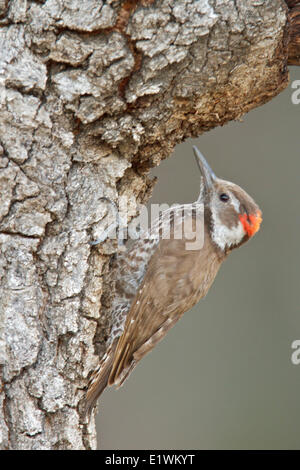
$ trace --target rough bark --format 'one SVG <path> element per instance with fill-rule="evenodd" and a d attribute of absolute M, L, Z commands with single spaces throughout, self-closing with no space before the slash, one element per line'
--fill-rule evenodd
<path fill-rule="evenodd" d="M 288 63 L 291 65 L 300 65 L 300 0 L 285 0 L 289 8 L 288 16 L 289 22 L 289 36 L 288 57 Z"/>
<path fill-rule="evenodd" d="M 130 205 L 130 217 L 136 216 L 137 204 L 149 198 L 153 183 L 147 176 L 149 169 L 170 154 L 176 143 L 234 119 L 275 96 L 287 85 L 287 7 L 282 0 L 139 0 L 60 0 L 35 1 L 17 0 L 0 0 L 0 251 L 0 361 L 1 373 L 0 440 L 2 449 L 87 449 L 97 447 L 94 419 L 87 425 L 81 419 L 81 405 L 88 376 L 97 364 L 109 322 L 109 310 L 105 307 L 114 293 L 109 281 L 109 259 L 116 250 L 115 242 L 107 241 L 96 248 L 87 243 L 101 234 L 108 224 L 106 197 L 117 203 L 121 195 L 127 195 Z"/>

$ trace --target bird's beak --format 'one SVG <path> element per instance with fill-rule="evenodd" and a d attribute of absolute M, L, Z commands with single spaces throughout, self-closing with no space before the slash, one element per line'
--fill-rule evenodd
<path fill-rule="evenodd" d="M 215 174 L 210 167 L 206 160 L 202 154 L 195 145 L 193 148 L 197 163 L 201 173 L 203 177 L 205 192 L 208 193 L 213 189 L 214 182 L 215 182 L 217 178 Z"/>

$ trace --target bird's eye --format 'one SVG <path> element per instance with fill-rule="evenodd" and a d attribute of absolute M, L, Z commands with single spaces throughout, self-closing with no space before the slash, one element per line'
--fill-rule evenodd
<path fill-rule="evenodd" d="M 226 202 L 230 199 L 229 198 L 228 194 L 224 193 L 222 193 L 223 194 L 220 194 L 219 198 L 222 202 Z"/>

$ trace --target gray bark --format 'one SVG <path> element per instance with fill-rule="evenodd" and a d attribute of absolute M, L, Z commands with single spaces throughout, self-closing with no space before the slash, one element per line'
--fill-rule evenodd
<path fill-rule="evenodd" d="M 109 240 L 95 248 L 87 243 L 101 234 L 108 224 L 106 197 L 117 203 L 121 194 L 130 199 L 130 217 L 136 216 L 137 204 L 149 198 L 153 183 L 147 176 L 149 169 L 170 154 L 176 143 L 233 119 L 238 119 L 246 112 L 272 98 L 287 85 L 286 8 L 282 0 L 162 0 L 158 1 L 84 0 L 10 1 L 0 0 L 0 248 L 0 365 L 1 369 L 0 444 L 2 449 L 92 449 L 97 446 L 94 419 L 87 425 L 82 419 L 81 407 L 88 376 L 97 365 L 109 321 L 109 310 L 104 307 L 114 293 L 109 281 L 109 260 L 117 245 Z"/>

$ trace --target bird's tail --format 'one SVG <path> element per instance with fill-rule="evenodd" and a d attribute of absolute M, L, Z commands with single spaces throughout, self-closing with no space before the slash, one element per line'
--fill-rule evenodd
<path fill-rule="evenodd" d="M 113 364 L 114 354 L 116 345 L 114 342 L 103 358 L 99 366 L 92 376 L 90 381 L 86 395 L 85 416 L 90 416 L 92 410 L 95 405 L 98 398 L 102 393 L 107 386 L 108 385 L 108 381 Z"/>

